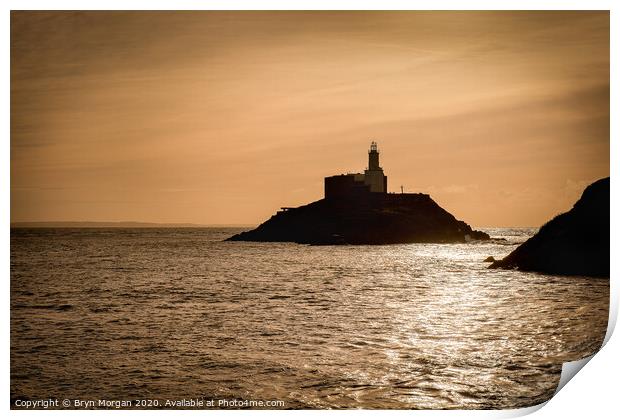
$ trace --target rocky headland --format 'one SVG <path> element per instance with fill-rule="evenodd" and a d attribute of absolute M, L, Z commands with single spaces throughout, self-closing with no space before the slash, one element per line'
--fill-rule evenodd
<path fill-rule="evenodd" d="M 235 235 L 226 240 L 235 241 L 283 242 L 317 245 L 353 244 L 386 244 L 423 242 L 430 243 L 455 243 L 489 239 L 489 235 L 483 232 L 473 230 L 467 223 L 458 220 L 451 214 L 442 208 L 427 194 L 403 194 L 369 193 L 358 196 L 325 198 L 300 207 L 283 209 L 255 229 Z"/>
<path fill-rule="evenodd" d="M 570 211 L 559 215 L 542 226 L 538 233 L 522 244 L 506 257 L 491 264 L 489 268 L 515 269 L 562 275 L 579 275 L 608 278 L 610 274 L 610 177 L 596 181 L 588 186 Z"/>

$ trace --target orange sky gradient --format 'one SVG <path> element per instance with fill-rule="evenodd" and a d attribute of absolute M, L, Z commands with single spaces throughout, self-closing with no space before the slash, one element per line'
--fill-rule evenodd
<path fill-rule="evenodd" d="M 323 177 L 365 169 L 370 140 L 378 141 L 389 191 L 427 192 L 445 209 L 473 226 L 537 226 L 571 207 L 587 184 L 610 174 L 609 53 L 609 12 L 272 12 L 11 12 L 11 221 L 143 221 L 147 222 L 257 225 L 283 206 L 297 206 L 323 198 Z"/>

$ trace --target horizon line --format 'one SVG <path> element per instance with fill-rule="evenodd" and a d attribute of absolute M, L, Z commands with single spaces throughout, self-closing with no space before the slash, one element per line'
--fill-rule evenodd
<path fill-rule="evenodd" d="M 151 227 L 194 227 L 198 228 L 221 227 L 237 227 L 241 228 L 258 226 L 260 223 L 256 224 L 244 223 L 202 223 L 180 222 L 154 222 L 132 221 L 65 221 L 24 221 L 10 222 L 10 228 L 33 227 L 39 227 L 43 228 L 48 227 L 116 227 L 120 228 L 125 227 L 142 227 L 146 228 Z M 502 228 L 506 229 L 515 228 L 540 228 L 542 226 L 471 226 L 477 228 Z"/>
<path fill-rule="evenodd" d="M 159 222 L 127 221 L 74 221 L 63 220 L 59 221 L 15 221 L 10 222 L 10 227 L 63 227 L 63 225 L 70 227 L 75 227 L 82 224 L 85 227 L 95 227 L 99 226 L 104 227 L 185 227 L 251 227 L 257 225 L 246 223 L 211 223 L 171 222 Z"/>

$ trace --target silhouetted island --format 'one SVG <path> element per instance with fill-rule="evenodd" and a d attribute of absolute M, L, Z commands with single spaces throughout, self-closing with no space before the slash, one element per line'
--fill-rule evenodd
<path fill-rule="evenodd" d="M 232 241 L 286 242 L 316 245 L 351 244 L 384 244 L 425 242 L 450 243 L 489 239 L 489 235 L 483 232 L 473 230 L 468 224 L 459 220 L 442 208 L 426 194 L 396 193 L 387 193 L 387 178 L 379 164 L 379 154 L 376 143 L 372 141 L 369 153 L 369 165 L 365 172 L 333 176 L 325 178 L 325 198 L 297 208 L 284 208 L 254 230 L 241 233 L 226 239 Z"/>
<path fill-rule="evenodd" d="M 489 268 L 518 269 L 524 271 L 534 271 L 551 274 L 568 275 L 579 275 L 608 278 L 610 271 L 610 177 L 596 181 L 588 186 L 570 211 L 559 215 L 541 227 L 538 233 L 522 244 L 506 257 L 491 264 Z"/>

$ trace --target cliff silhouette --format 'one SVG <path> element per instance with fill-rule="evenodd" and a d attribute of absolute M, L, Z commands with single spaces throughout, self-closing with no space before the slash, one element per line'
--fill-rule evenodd
<path fill-rule="evenodd" d="M 356 196 L 325 198 L 297 208 L 290 208 L 280 211 L 255 229 L 235 235 L 226 240 L 233 241 L 288 242 L 316 245 L 354 244 L 387 244 L 425 242 L 430 243 L 454 243 L 490 239 L 488 234 L 474 230 L 464 222 L 459 220 L 442 208 L 426 194 L 402 194 L 369 193 Z"/>
<path fill-rule="evenodd" d="M 588 186 L 570 211 L 559 215 L 541 227 L 538 233 L 522 244 L 506 257 L 491 264 L 490 268 L 518 269 L 524 271 L 535 271 L 549 274 L 570 275 L 579 275 L 608 278 L 610 271 L 610 178 L 606 177 Z"/>

